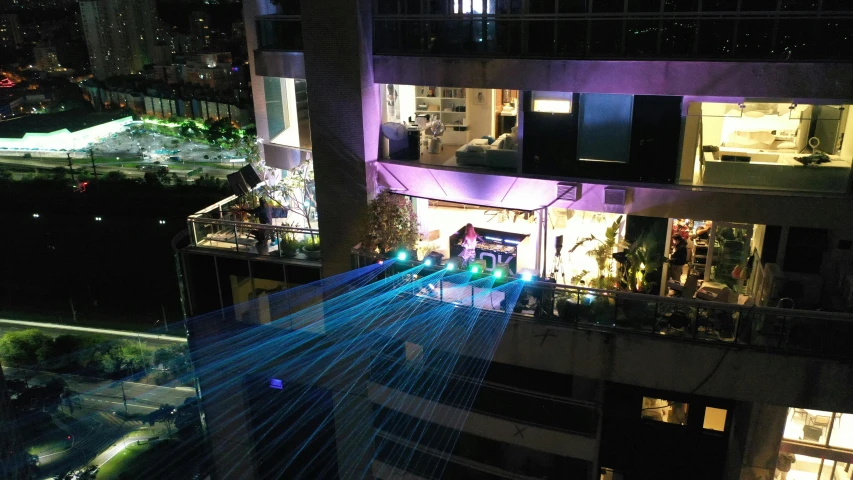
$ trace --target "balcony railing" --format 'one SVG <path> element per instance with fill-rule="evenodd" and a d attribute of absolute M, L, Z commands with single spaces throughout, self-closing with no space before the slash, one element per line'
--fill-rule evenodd
<path fill-rule="evenodd" d="M 284 240 L 289 238 L 299 242 L 307 242 L 314 238 L 318 238 L 319 233 L 317 229 L 298 228 L 289 226 L 269 225 L 242 221 L 232 211 L 232 207 L 237 205 L 238 196 L 231 196 L 188 217 L 188 229 L 192 246 L 202 248 L 210 248 L 255 255 L 268 256 L 301 260 L 318 261 L 317 259 L 308 259 L 304 253 L 289 250 Z"/>
<path fill-rule="evenodd" d="M 303 47 L 301 20 L 300 15 L 269 15 L 256 18 L 256 24 L 258 40 L 258 49 L 263 50 L 296 51 L 302 51 Z"/>
<path fill-rule="evenodd" d="M 552 322 L 568 327 L 621 332 L 646 335 L 673 340 L 738 346 L 743 348 L 846 360 L 853 360 L 853 351 L 849 346 L 849 339 L 853 337 L 853 315 L 848 314 L 754 306 L 603 290 L 541 282 L 529 282 L 525 287 L 513 314 L 538 321 Z M 412 291 L 411 295 L 488 310 L 502 310 L 501 299 L 492 296 L 503 294 L 483 295 L 485 290 L 453 282 L 437 281 L 429 291 Z M 376 260 L 355 254 L 355 265 L 365 265 Z M 407 267 L 403 266 L 385 271 L 389 276 Z"/>
<path fill-rule="evenodd" d="M 375 54 L 410 55 L 565 58 L 570 59 L 648 59 L 771 61 L 848 61 L 853 59 L 853 11 L 782 11 L 771 12 L 690 12 L 539 14 L 396 15 L 374 15 L 374 50 Z"/>

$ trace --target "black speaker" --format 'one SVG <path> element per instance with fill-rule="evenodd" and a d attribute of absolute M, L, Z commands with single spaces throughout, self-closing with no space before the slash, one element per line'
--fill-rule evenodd
<path fill-rule="evenodd" d="M 252 189 L 253 189 L 261 183 L 262 183 L 262 180 L 251 164 L 247 164 L 247 165 L 240 169 L 239 171 L 247 185 Z"/>
<path fill-rule="evenodd" d="M 559 256 L 563 248 L 563 235 L 562 235 L 555 237 L 555 246 L 556 254 Z"/>
<path fill-rule="evenodd" d="M 249 192 L 262 182 L 261 178 L 251 165 L 247 165 L 238 171 L 226 176 L 234 194 L 239 197 Z"/>
<path fill-rule="evenodd" d="M 244 195 L 250 191 L 250 188 L 244 179 L 240 171 L 238 171 L 227 175 L 227 179 L 230 186 L 234 194 L 239 197 Z"/>

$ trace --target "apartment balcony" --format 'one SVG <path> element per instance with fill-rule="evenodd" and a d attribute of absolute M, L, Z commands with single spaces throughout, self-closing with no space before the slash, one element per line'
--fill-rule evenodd
<path fill-rule="evenodd" d="M 844 381 L 853 371 L 849 340 L 853 334 L 853 315 L 722 303 L 713 301 L 655 296 L 538 282 L 527 283 L 494 356 L 488 360 L 542 370 L 664 390 L 687 392 L 709 396 L 782 405 L 797 405 L 826 410 L 848 407 L 853 398 Z M 424 303 L 451 302 L 462 308 L 502 311 L 503 293 L 437 280 L 430 288 L 406 293 L 421 298 Z M 371 262 L 367 257 L 355 257 L 356 265 Z M 435 272 L 426 268 L 419 275 Z M 514 279 L 496 280 L 496 284 Z"/>
<path fill-rule="evenodd" d="M 303 50 L 303 45 L 301 19 L 300 15 L 288 15 L 275 14 L 256 17 L 256 23 L 258 46 L 258 50 L 272 51 L 299 52 Z"/>
<path fill-rule="evenodd" d="M 273 218 L 273 225 L 268 225 L 249 221 L 249 217 L 243 209 L 244 199 L 233 195 L 190 216 L 187 220 L 191 247 L 199 249 L 207 249 L 243 255 L 282 259 L 314 266 L 320 266 L 319 253 L 306 252 L 299 246 L 309 244 L 312 238 L 319 238 L 319 230 L 297 226 L 296 222 L 286 223 L 283 218 Z"/>
<path fill-rule="evenodd" d="M 853 14 L 848 3 L 826 2 L 810 10 L 777 10 L 775 1 L 771 11 L 711 11 L 709 6 L 699 12 L 694 1 L 684 4 L 686 11 L 670 11 L 671 4 L 653 1 L 647 11 L 623 11 L 623 7 L 636 8 L 633 2 L 607 2 L 619 6 L 613 10 L 576 12 L 549 2 L 538 3 L 549 10 L 523 12 L 444 14 L 406 11 L 381 6 L 373 17 L 374 77 L 380 83 L 427 85 L 476 85 L 486 88 L 506 88 L 551 91 L 659 95 L 732 96 L 765 98 L 778 97 L 809 99 L 850 97 L 852 76 L 846 64 L 853 56 L 853 38 L 847 34 L 853 24 Z"/>
<path fill-rule="evenodd" d="M 576 6 L 558 6 L 553 2 L 546 6 L 530 5 L 527 14 L 520 11 L 476 13 L 479 1 L 475 0 L 474 12 L 469 8 L 462 14 L 419 14 L 383 5 L 374 17 L 374 52 L 383 55 L 454 56 L 479 56 L 495 58 L 538 58 L 636 60 L 704 60 L 824 62 L 847 61 L 853 59 L 853 38 L 847 34 L 853 25 L 853 9 L 846 3 L 822 2 L 809 9 L 778 9 L 775 2 L 768 8 L 743 5 L 740 10 L 722 10 L 709 4 L 697 10 L 696 2 L 683 2 L 683 10 L 677 11 L 667 2 L 656 1 L 646 2 L 646 8 L 627 2 L 617 2 L 617 7 L 592 5 L 588 12 L 572 11 Z"/>

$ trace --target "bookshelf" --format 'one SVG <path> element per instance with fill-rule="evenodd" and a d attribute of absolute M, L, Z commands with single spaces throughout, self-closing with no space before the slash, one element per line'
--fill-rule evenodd
<path fill-rule="evenodd" d="M 467 132 L 468 122 L 466 109 L 467 89 L 461 88 L 422 86 L 415 86 L 415 96 L 416 114 L 438 115 L 438 117 L 445 126 L 445 132 L 442 137 L 443 144 L 451 145 L 462 145 L 466 143 L 468 136 Z M 461 129 L 457 130 L 453 127 Z"/>

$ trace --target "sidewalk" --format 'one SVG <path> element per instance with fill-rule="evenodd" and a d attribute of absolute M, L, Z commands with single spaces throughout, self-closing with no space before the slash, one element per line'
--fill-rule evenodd
<path fill-rule="evenodd" d="M 157 437 L 161 440 L 167 439 L 168 435 L 167 431 L 154 428 L 149 430 L 147 426 L 142 428 L 128 433 L 124 435 L 106 450 L 102 452 L 89 462 L 88 465 L 96 465 L 101 466 L 106 463 L 119 453 L 126 448 L 127 445 L 132 444 L 140 440 L 144 440 L 148 441 Z"/>

